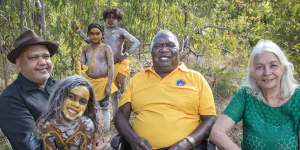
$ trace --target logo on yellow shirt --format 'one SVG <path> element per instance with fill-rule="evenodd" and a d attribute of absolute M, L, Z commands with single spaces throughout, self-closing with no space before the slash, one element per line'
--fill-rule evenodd
<path fill-rule="evenodd" d="M 185 81 L 181 79 L 178 79 L 176 82 L 176 86 L 184 86 L 185 85 Z"/>

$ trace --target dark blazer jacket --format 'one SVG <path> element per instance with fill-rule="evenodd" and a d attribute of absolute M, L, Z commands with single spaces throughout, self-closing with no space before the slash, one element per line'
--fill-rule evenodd
<path fill-rule="evenodd" d="M 49 78 L 44 89 L 40 89 L 36 84 L 26 78 L 20 73 L 17 79 L 3 91 L 0 97 L 0 126 L 5 136 L 7 136 L 14 150 L 42 150 L 41 141 L 38 137 L 36 127 L 36 121 L 41 114 L 45 113 L 48 109 L 48 99 L 50 94 L 53 90 L 55 82 L 52 78 Z"/>

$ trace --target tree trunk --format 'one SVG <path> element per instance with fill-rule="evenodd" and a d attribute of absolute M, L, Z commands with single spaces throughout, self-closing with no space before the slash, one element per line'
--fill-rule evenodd
<path fill-rule="evenodd" d="M 161 19 L 160 14 L 161 8 L 162 0 L 159 1 L 159 7 L 158 5 L 159 9 L 158 7 L 157 21 L 158 19 L 157 24 L 157 31 L 161 30 L 160 29 L 161 22 L 160 17 Z"/>
<path fill-rule="evenodd" d="M 19 10 L 19 14 L 20 22 L 19 26 L 20 30 L 21 33 L 25 31 L 24 24 L 25 17 L 24 6 L 24 1 L 23 0 L 19 0 L 19 6 L 20 4 Z"/>
<path fill-rule="evenodd" d="M 41 15 L 42 13 L 41 17 L 42 15 L 41 22 L 41 27 L 42 33 L 41 34 L 44 39 L 46 35 L 46 28 L 45 13 L 45 4 L 44 0 L 40 0 L 41 6 Z"/>
<path fill-rule="evenodd" d="M 112 2 L 112 0 L 107 0 L 107 4 L 108 8 L 111 8 Z"/>
<path fill-rule="evenodd" d="M 184 15 L 184 27 L 187 32 L 188 18 L 188 11 L 186 6 L 183 7 Z M 187 43 L 188 37 L 187 39 L 188 35 L 187 33 L 186 33 L 183 38 L 181 45 L 180 53 L 181 53 L 184 51 L 184 47 L 185 49 L 187 45 L 186 41 Z"/>
<path fill-rule="evenodd" d="M 188 19 L 188 11 L 186 7 L 184 7 L 184 25 L 185 29 L 187 29 Z"/>
<path fill-rule="evenodd" d="M 31 16 L 29 20 L 29 25 L 30 29 L 34 29 L 34 13 L 35 11 L 33 11 L 32 13 L 31 11 Z M 35 1 L 33 0 L 29 0 L 29 5 L 30 3 L 29 9 L 32 10 L 33 9 L 34 10 L 35 8 Z"/>
<path fill-rule="evenodd" d="M 5 56 L 6 55 L 2 55 L 2 59 L 3 63 L 2 61 L 3 67 L 3 73 L 4 83 L 4 87 L 5 89 L 8 85 L 8 65 L 7 60 Z"/>
<path fill-rule="evenodd" d="M 92 8 L 93 8 L 93 9 L 92 13 L 93 11 L 92 16 L 93 20 L 97 20 L 98 18 L 97 17 L 97 13 L 99 13 L 98 8 L 99 8 L 98 1 L 94 1 L 94 4 Z"/>

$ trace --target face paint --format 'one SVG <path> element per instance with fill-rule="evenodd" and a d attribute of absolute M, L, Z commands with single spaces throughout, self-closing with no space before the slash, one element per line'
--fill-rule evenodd
<path fill-rule="evenodd" d="M 70 93 L 72 93 L 78 96 L 82 96 L 80 97 L 84 98 L 88 100 L 90 96 L 90 94 L 88 88 L 85 86 L 77 86 L 70 90 Z"/>
<path fill-rule="evenodd" d="M 92 43 L 99 43 L 100 42 L 102 37 L 102 33 L 101 30 L 100 30 L 97 28 L 92 28 L 89 33 L 89 37 L 90 37 Z"/>
<path fill-rule="evenodd" d="M 82 116 L 85 111 L 89 100 L 90 94 L 88 88 L 84 86 L 77 86 L 72 89 L 71 89 L 69 94 L 68 97 L 66 97 L 64 101 L 63 112 L 64 116 L 69 120 L 74 120 Z"/>

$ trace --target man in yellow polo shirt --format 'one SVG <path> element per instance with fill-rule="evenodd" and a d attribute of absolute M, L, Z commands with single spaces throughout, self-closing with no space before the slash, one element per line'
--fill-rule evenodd
<path fill-rule="evenodd" d="M 206 149 L 206 140 L 209 134 L 211 128 L 215 120 L 216 111 L 212 92 L 207 82 L 200 73 L 187 68 L 183 63 L 179 63 L 178 55 L 179 45 L 177 38 L 173 33 L 167 30 L 162 30 L 156 34 L 151 44 L 151 51 L 153 66 L 138 73 L 132 78 L 127 86 L 119 104 L 119 109 L 116 118 L 116 127 L 120 133 L 130 145 L 131 149 L 168 149 L 175 150 Z M 132 111 L 134 115 L 132 124 L 129 123 L 129 118 Z"/>

